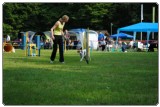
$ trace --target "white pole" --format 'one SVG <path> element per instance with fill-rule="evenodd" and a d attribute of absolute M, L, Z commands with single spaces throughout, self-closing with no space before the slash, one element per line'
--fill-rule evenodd
<path fill-rule="evenodd" d="M 155 7 L 153 7 L 153 11 L 152 15 L 153 13 L 152 17 L 153 19 L 152 20 L 154 24 L 155 22 Z"/>
<path fill-rule="evenodd" d="M 155 23 L 155 7 L 153 7 L 152 12 L 152 22 Z M 152 32 L 152 39 L 154 39 L 154 32 Z"/>
<path fill-rule="evenodd" d="M 143 4 L 141 4 L 141 23 L 143 19 Z"/>
<path fill-rule="evenodd" d="M 141 4 L 141 24 L 143 20 L 143 4 Z M 142 40 L 142 31 L 141 33 L 141 42 Z"/>
<path fill-rule="evenodd" d="M 142 40 L 142 31 L 141 33 L 141 42 Z"/>

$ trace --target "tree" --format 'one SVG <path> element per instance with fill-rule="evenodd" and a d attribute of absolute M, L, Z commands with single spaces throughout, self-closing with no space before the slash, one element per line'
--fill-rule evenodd
<path fill-rule="evenodd" d="M 135 23 L 140 22 L 140 9 L 141 3 L 5 3 L 3 6 L 3 30 L 4 34 L 9 32 L 16 36 L 17 32 L 22 31 L 30 31 L 28 30 L 37 31 L 48 31 L 54 24 L 62 15 L 66 14 L 70 17 L 69 22 L 64 26 L 68 29 L 79 28 L 88 28 L 96 30 L 105 30 L 110 29 L 110 26 L 112 22 L 113 24 L 113 32 L 115 33 L 117 32 L 117 28 L 129 25 Z M 158 21 L 158 5 L 155 3 L 144 3 L 144 21 L 151 21 L 152 19 L 152 7 L 155 6 L 156 8 L 156 21 Z"/>

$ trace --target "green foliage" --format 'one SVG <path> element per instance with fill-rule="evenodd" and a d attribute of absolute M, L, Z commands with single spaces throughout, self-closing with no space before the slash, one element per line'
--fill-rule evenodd
<path fill-rule="evenodd" d="M 117 32 L 117 28 L 131 24 L 135 23 L 140 22 L 140 14 L 141 4 L 139 3 L 5 3 L 3 6 L 3 24 L 5 24 L 10 26 L 14 29 L 9 33 L 13 33 L 15 34 L 20 31 L 26 31 L 30 30 L 35 31 L 48 31 L 54 24 L 62 15 L 67 14 L 70 18 L 69 22 L 64 26 L 68 29 L 77 28 L 88 28 L 96 30 L 105 30 L 109 29 L 110 31 L 110 23 L 114 23 L 113 32 Z M 158 5 L 155 3 L 144 3 L 144 21 L 151 21 L 152 19 L 152 11 L 151 11 L 153 6 L 156 7 L 156 23 L 158 20 Z M 8 32 L 4 31 L 3 30 L 4 34 L 8 33 Z"/>
<path fill-rule="evenodd" d="M 3 24 L 3 29 L 4 35 L 10 34 L 11 31 L 12 33 L 13 27 L 7 24 Z"/>
<path fill-rule="evenodd" d="M 59 55 L 58 53 L 54 63 L 52 64 L 49 63 L 49 58 L 52 50 L 41 50 L 41 57 L 25 57 L 24 50 L 16 50 L 16 53 L 3 53 L 3 104 L 8 105 L 157 105 L 158 101 L 158 52 L 148 53 L 150 52 L 130 52 L 126 53 L 114 52 L 108 53 L 106 52 L 92 51 L 91 62 L 87 65 L 85 61 L 80 62 L 79 54 L 77 54 L 76 50 L 72 50 L 66 51 L 65 56 L 65 65 L 58 62 Z"/>

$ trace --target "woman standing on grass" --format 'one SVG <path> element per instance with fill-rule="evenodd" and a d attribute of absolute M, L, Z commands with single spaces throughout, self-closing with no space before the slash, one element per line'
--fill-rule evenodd
<path fill-rule="evenodd" d="M 64 59 L 63 46 L 63 35 L 64 37 L 63 29 L 66 22 L 68 22 L 69 18 L 67 15 L 63 15 L 65 16 L 61 16 L 63 17 L 59 19 L 51 29 L 51 36 L 53 40 L 54 44 L 53 45 L 53 49 L 50 59 L 50 63 L 53 63 L 54 59 L 55 60 L 57 49 L 57 45 L 59 45 L 59 51 L 60 55 L 59 62 L 64 63 Z"/>

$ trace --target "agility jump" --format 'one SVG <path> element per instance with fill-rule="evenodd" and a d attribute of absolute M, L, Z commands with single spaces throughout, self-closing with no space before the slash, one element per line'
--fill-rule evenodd
<path fill-rule="evenodd" d="M 36 44 L 31 42 L 31 40 L 28 40 L 28 32 L 23 32 L 22 41 L 22 49 L 25 50 L 25 56 L 40 56 L 40 35 L 36 35 L 35 38 L 36 36 L 35 40 Z"/>

